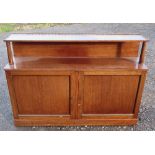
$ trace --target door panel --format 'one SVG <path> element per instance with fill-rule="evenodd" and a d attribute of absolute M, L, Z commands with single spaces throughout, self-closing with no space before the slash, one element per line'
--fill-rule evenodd
<path fill-rule="evenodd" d="M 15 92 L 18 108 L 19 114 L 47 114 L 60 114 L 64 115 L 70 113 L 69 96 L 69 87 L 70 83 L 69 76 L 48 76 L 46 75 L 42 76 L 38 75 L 32 76 L 33 75 L 29 76 L 21 75 L 23 76 L 13 76 L 13 80 Z"/>
<path fill-rule="evenodd" d="M 113 76 L 115 75 L 86 75 L 88 76 L 84 76 L 84 83 L 83 108 L 82 113 L 85 114 L 129 114 L 133 113 L 138 86 L 139 81 L 139 77 L 138 75 L 132 76 L 134 75 L 124 75 L 126 76 L 119 75 Z"/>

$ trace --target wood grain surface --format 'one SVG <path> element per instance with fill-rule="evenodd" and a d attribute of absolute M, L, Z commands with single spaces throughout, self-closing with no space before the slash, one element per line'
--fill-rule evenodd
<path fill-rule="evenodd" d="M 13 79 L 14 86 L 16 97 L 19 113 L 20 114 L 48 114 L 57 114 L 61 115 L 70 114 L 69 95 L 70 97 L 69 90 L 69 77 L 67 76 L 45 76 L 47 75 L 41 76 L 34 76 L 28 75 L 30 76 L 14 76 Z"/>
<path fill-rule="evenodd" d="M 132 76 L 128 75 L 124 76 L 100 76 L 102 75 L 96 76 L 95 75 L 91 76 L 90 75 L 84 77 L 84 93 L 83 110 L 83 114 L 132 114 L 134 109 L 134 105 L 138 88 L 139 78 L 139 76 Z"/>
<path fill-rule="evenodd" d="M 42 42 L 44 43 L 36 42 L 17 42 L 13 43 L 14 52 L 14 56 L 38 56 L 45 57 L 49 56 L 54 57 L 137 57 L 138 55 L 139 48 L 140 42 L 124 42 L 120 43 L 116 42 L 90 42 L 83 43 L 71 42 L 66 43 L 62 42 L 55 42 L 57 43 L 51 42 Z"/>

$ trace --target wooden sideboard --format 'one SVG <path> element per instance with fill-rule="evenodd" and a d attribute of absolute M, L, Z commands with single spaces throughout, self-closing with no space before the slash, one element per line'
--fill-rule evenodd
<path fill-rule="evenodd" d="M 147 39 L 140 35 L 101 35 L 79 34 L 12 34 L 7 38 L 5 39 L 7 48 L 9 64 L 6 65 L 5 69 L 8 86 L 13 110 L 14 122 L 16 126 L 46 126 L 87 125 L 132 125 L 137 123 L 138 117 L 138 113 L 145 81 L 147 70 L 147 68 L 144 63 L 144 58 L 146 49 Z"/>

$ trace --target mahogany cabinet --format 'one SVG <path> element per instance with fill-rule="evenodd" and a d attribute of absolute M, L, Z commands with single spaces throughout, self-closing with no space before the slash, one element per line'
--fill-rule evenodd
<path fill-rule="evenodd" d="M 144 63 L 144 58 L 146 49 L 147 39 L 140 35 L 110 35 L 62 34 L 11 34 L 6 40 L 9 64 L 6 65 L 5 69 L 14 117 L 14 122 L 16 126 L 47 126 L 80 125 L 131 125 L 136 124 L 138 117 L 138 113 L 140 104 L 147 71 L 147 68 Z"/>

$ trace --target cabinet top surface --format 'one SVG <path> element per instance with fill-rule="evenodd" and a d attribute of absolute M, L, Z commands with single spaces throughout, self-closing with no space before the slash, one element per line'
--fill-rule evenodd
<path fill-rule="evenodd" d="M 57 71 L 76 70 L 81 71 L 85 70 L 85 71 L 90 70 L 94 70 L 113 69 L 130 69 L 134 70 L 141 69 L 146 69 L 146 66 L 143 64 L 137 64 L 138 60 L 135 56 L 135 58 L 93 58 L 54 58 L 48 57 L 44 58 L 40 57 L 15 57 L 15 64 L 11 65 L 7 65 L 5 69 L 29 69 L 35 70 L 42 69 L 48 70 L 48 69 Z"/>
<path fill-rule="evenodd" d="M 23 42 L 88 42 L 86 41 L 91 42 L 99 41 L 102 42 L 107 42 L 114 41 L 112 42 L 127 41 L 146 41 L 148 40 L 144 37 L 140 35 L 129 35 L 125 34 L 121 35 L 106 35 L 88 34 L 30 34 L 26 33 L 28 34 L 12 34 L 5 39 L 4 41 L 8 41 Z"/>

